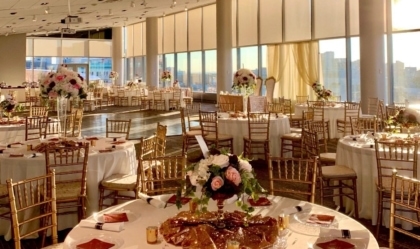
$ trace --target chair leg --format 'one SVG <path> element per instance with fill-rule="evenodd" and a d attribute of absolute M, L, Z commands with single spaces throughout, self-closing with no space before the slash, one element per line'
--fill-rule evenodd
<path fill-rule="evenodd" d="M 382 225 L 382 211 L 383 205 L 382 200 L 383 202 L 382 193 L 380 192 L 378 192 L 378 205 L 377 222 L 376 233 L 375 235 L 377 239 L 379 235 L 380 228 Z"/>
<path fill-rule="evenodd" d="M 324 181 L 321 177 L 319 181 L 320 183 L 320 200 L 321 206 L 323 206 L 324 194 Z"/>
<path fill-rule="evenodd" d="M 103 204 L 104 198 L 103 200 L 104 196 L 104 190 L 100 185 L 99 188 L 100 195 L 99 199 L 99 203 L 98 208 L 99 206 L 99 210 L 100 212 L 103 208 Z"/>
<path fill-rule="evenodd" d="M 340 207 L 343 207 L 344 206 L 343 201 L 343 188 L 344 186 L 341 180 L 340 179 L 338 184 L 339 186 L 339 199 Z"/>

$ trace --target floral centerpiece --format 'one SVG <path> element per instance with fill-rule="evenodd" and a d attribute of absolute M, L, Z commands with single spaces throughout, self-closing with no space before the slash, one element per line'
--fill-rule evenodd
<path fill-rule="evenodd" d="M 223 201 L 236 195 L 236 203 L 243 210 L 247 212 L 252 212 L 253 208 L 247 204 L 244 200 L 246 194 L 254 199 L 258 199 L 258 193 L 262 193 L 263 189 L 259 184 L 255 176 L 251 165 L 247 159 L 240 156 L 223 153 L 217 150 L 213 149 L 209 157 L 197 163 L 190 166 L 187 171 L 191 185 L 187 188 L 186 195 L 194 196 L 197 187 L 200 186 L 202 189 L 199 197 L 193 197 L 193 202 L 197 203 L 201 211 L 207 211 L 207 205 L 210 199 L 216 200 L 217 202 Z M 177 204 L 180 208 L 180 203 Z"/>
<path fill-rule="evenodd" d="M 22 110 L 22 107 L 18 102 L 13 96 L 8 94 L 2 102 L 0 102 L 0 106 L 3 112 L 4 113 L 10 118 L 11 115 L 13 111 L 18 111 Z"/>
<path fill-rule="evenodd" d="M 163 81 L 167 81 L 171 80 L 171 75 L 170 71 L 163 71 L 161 75 L 161 80 Z"/>
<path fill-rule="evenodd" d="M 316 81 L 316 82 L 312 84 L 312 88 L 317 96 L 317 99 L 320 100 L 325 99 L 323 100 L 328 100 L 332 95 L 332 91 L 324 88 L 320 83 Z"/>
<path fill-rule="evenodd" d="M 252 93 L 256 86 L 256 77 L 254 73 L 248 69 L 239 69 L 234 75 L 232 89 L 239 90 L 245 95 L 249 95 Z"/>
<path fill-rule="evenodd" d="M 396 127 L 400 126 L 405 128 L 408 129 L 408 133 L 410 130 L 410 128 L 417 126 L 420 124 L 420 115 L 416 110 L 407 108 L 406 109 L 402 109 L 397 112 L 396 115 L 392 116 L 388 119 L 388 125 L 392 125 L 390 126 Z"/>
<path fill-rule="evenodd" d="M 119 75 L 118 72 L 114 71 L 111 71 L 109 75 L 110 80 L 111 79 L 115 79 L 113 80 L 118 79 Z"/>

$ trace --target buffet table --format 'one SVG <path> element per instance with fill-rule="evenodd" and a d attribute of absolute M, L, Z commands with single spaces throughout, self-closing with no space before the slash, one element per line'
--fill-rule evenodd
<path fill-rule="evenodd" d="M 248 119 L 240 117 L 241 118 L 218 118 L 218 125 L 219 133 L 224 134 L 228 134 L 233 136 L 233 142 L 234 152 L 237 153 L 243 151 L 243 137 L 248 134 Z M 273 116 L 270 120 L 270 154 L 273 156 L 280 156 L 280 149 L 281 141 L 280 137 L 285 134 L 290 132 L 290 127 L 289 120 L 286 116 L 282 116 L 274 119 Z M 261 152 L 263 152 L 263 148 L 261 148 Z"/>
<path fill-rule="evenodd" d="M 87 219 L 93 222 L 97 221 L 103 214 L 119 212 L 126 212 L 129 221 L 124 223 L 124 230 L 118 232 L 99 230 L 92 228 L 83 227 L 79 224 L 68 234 L 64 242 L 64 248 L 69 249 L 74 249 L 77 245 L 91 240 L 95 238 L 116 245 L 111 248 L 139 249 L 168 248 L 181 248 L 168 243 L 162 238 L 159 239 L 157 244 L 148 244 L 146 241 L 146 227 L 153 226 L 160 226 L 166 219 L 174 217 L 179 211 L 188 211 L 188 205 L 184 205 L 181 210 L 178 210 L 175 205 L 168 204 L 167 208 L 156 208 L 140 198 L 139 200 L 130 201 L 104 210 L 100 213 Z M 360 223 L 345 215 L 330 209 L 321 206 L 283 197 L 273 196 L 267 196 L 272 205 L 264 207 L 256 207 L 252 215 L 270 216 L 276 219 L 283 210 L 285 208 L 293 207 L 299 205 L 309 205 L 311 210 L 290 215 L 289 233 L 285 236 L 288 249 L 314 248 L 319 249 L 316 243 L 334 240 L 334 237 L 325 237 L 319 238 L 320 227 L 311 225 L 305 222 L 302 223 L 302 217 L 312 214 L 325 214 L 334 216 L 334 221 L 332 227 L 337 229 L 360 230 L 366 237 L 366 239 L 343 239 L 339 238 L 339 240 L 350 242 L 358 248 L 376 249 L 379 248 L 378 243 L 370 232 Z M 225 205 L 224 211 L 233 211 L 238 209 L 234 203 Z M 214 201 L 209 201 L 209 210 L 213 211 L 217 210 L 216 206 Z M 169 195 L 155 197 L 165 202 L 169 199 Z"/>
<path fill-rule="evenodd" d="M 89 215 L 98 210 L 98 206 L 99 194 L 98 187 L 101 180 L 115 173 L 128 174 L 135 174 L 137 169 L 136 154 L 133 142 L 129 141 L 119 145 L 111 152 L 100 153 L 99 151 L 112 146 L 112 139 L 108 138 L 100 138 L 97 142 L 95 146 L 91 146 L 89 150 L 89 156 L 87 168 L 87 214 Z M 5 184 L 7 179 L 12 178 L 14 182 L 42 175 L 46 173 L 45 158 L 44 154 L 40 154 L 35 157 L 30 157 L 35 152 L 26 150 L 26 144 L 32 144 L 34 148 L 39 142 L 37 139 L 23 142 L 23 145 L 14 145 L 10 148 L 7 148 L 0 156 L 0 183 Z M 77 223 L 77 215 L 63 215 L 58 218 L 59 230 L 74 227 Z M 7 221 L 0 219 L 0 234 L 5 236 L 6 240 L 11 238 L 11 231 Z M 24 157 L 10 157 L 10 154 L 24 154 Z M 87 140 L 81 139 L 77 141 L 85 141 Z"/>
<path fill-rule="evenodd" d="M 358 138 L 355 142 L 351 136 L 347 136 L 339 140 L 337 147 L 337 152 L 336 163 L 354 169 L 357 175 L 357 188 L 359 208 L 359 218 L 372 219 L 372 225 L 377 225 L 377 206 L 378 196 L 376 190 L 375 180 L 378 176 L 377 169 L 376 155 L 374 145 L 373 138 L 367 139 L 365 142 Z M 353 201 L 347 198 L 343 198 L 346 213 L 352 214 L 354 211 L 354 206 Z M 383 210 L 383 224 L 389 227 L 389 210 Z M 404 222 L 402 227 L 405 229 L 412 229 L 411 225 Z M 398 169 L 398 163 L 392 166 Z M 414 215 L 411 213 L 404 213 L 404 215 Z M 420 163 L 417 170 L 420 171 Z M 387 203 L 384 205 L 390 207 Z M 400 223 L 398 219 L 396 223 Z M 405 135 L 399 135 L 404 137 Z"/>

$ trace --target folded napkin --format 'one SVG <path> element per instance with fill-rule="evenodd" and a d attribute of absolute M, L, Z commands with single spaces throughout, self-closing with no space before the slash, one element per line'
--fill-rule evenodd
<path fill-rule="evenodd" d="M 358 239 L 369 239 L 370 235 L 368 230 L 355 230 L 349 231 L 351 230 L 337 229 L 330 229 L 321 227 L 320 230 L 319 237 L 334 237 L 339 238 Z"/>
<path fill-rule="evenodd" d="M 335 239 L 330 241 L 320 243 L 316 243 L 316 246 L 320 247 L 318 248 L 327 249 L 335 248 L 342 249 L 354 249 L 355 247 L 356 246 L 352 244 L 345 241 Z"/>
<path fill-rule="evenodd" d="M 110 143 L 116 145 L 123 144 L 127 141 L 114 141 L 116 142 L 112 142 Z"/>
<path fill-rule="evenodd" d="M 248 199 L 248 203 L 249 202 L 251 206 L 267 206 L 271 205 L 271 201 L 265 197 L 259 197 L 258 201 L 251 198 Z"/>
<path fill-rule="evenodd" d="M 42 153 L 32 153 L 30 154 L 25 155 L 25 157 L 30 158 L 41 157 L 45 155 Z"/>
<path fill-rule="evenodd" d="M 181 197 L 180 200 L 181 204 L 184 205 L 188 203 L 190 203 L 188 202 L 192 199 L 188 197 Z M 167 203 L 174 204 L 176 204 L 176 200 L 177 196 L 176 195 L 172 195 L 168 200 Z"/>
<path fill-rule="evenodd" d="M 81 244 L 76 245 L 76 248 L 79 249 L 93 249 L 91 248 L 100 249 L 109 249 L 115 246 L 115 244 L 114 244 L 99 240 L 100 239 L 93 239 L 89 241 Z"/>
<path fill-rule="evenodd" d="M 156 198 L 154 198 L 142 193 L 139 193 L 139 198 L 145 201 L 149 204 L 157 208 L 164 208 L 166 204 L 162 201 Z"/>
<path fill-rule="evenodd" d="M 322 214 L 311 214 L 306 222 L 312 224 L 326 225 L 328 226 L 334 221 L 335 217 L 335 216 L 328 215 Z"/>
<path fill-rule="evenodd" d="M 301 204 L 297 206 L 285 208 L 281 212 L 287 215 L 288 215 L 299 212 L 303 212 L 310 211 L 312 207 L 311 204 L 307 203 L 303 204 Z"/>
<path fill-rule="evenodd" d="M 9 157 L 22 157 L 25 155 L 21 154 L 10 154 Z"/>
<path fill-rule="evenodd" d="M 119 213 L 113 213 L 103 214 L 103 219 L 105 223 L 112 223 L 121 222 L 125 222 L 129 221 L 126 213 L 125 212 L 121 212 Z"/>
<path fill-rule="evenodd" d="M 94 228 L 100 230 L 114 231 L 118 232 L 123 230 L 124 228 L 124 222 L 108 223 L 103 223 L 97 222 L 93 220 L 81 220 L 79 224 L 81 227 Z"/>

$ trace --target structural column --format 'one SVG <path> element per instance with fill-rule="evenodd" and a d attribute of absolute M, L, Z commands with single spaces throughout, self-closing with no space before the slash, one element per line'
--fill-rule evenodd
<path fill-rule="evenodd" d="M 112 60 L 113 64 L 112 65 L 113 71 L 114 71 L 118 72 L 119 76 L 119 77 L 116 81 L 116 85 L 121 85 L 124 81 L 124 48 L 123 44 L 124 40 L 123 33 L 123 27 L 115 27 L 113 28 L 112 29 Z"/>
<path fill-rule="evenodd" d="M 151 86 L 158 86 L 159 82 L 158 71 L 159 70 L 158 63 L 158 17 L 150 17 L 146 19 L 146 64 L 147 70 L 146 74 L 147 84 Z"/>
<path fill-rule="evenodd" d="M 386 71 L 385 64 L 385 55 L 384 34 L 385 26 L 384 9 L 385 1 L 377 0 L 364 0 L 363 4 L 359 4 L 359 18 L 360 40 L 360 62 L 361 92 L 362 112 L 367 113 L 368 98 L 373 97 L 377 97 L 384 100 L 386 96 L 386 82 L 385 75 Z"/>
<path fill-rule="evenodd" d="M 219 95 L 220 91 L 231 91 L 232 79 L 233 79 L 232 64 L 232 0 L 216 0 L 216 7 L 217 47 L 217 94 Z"/>

